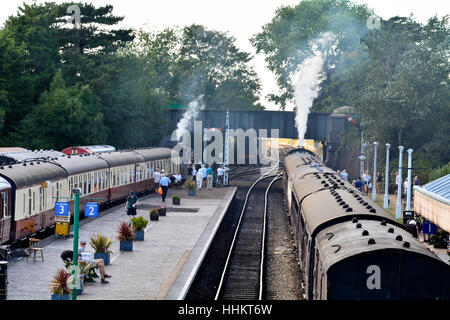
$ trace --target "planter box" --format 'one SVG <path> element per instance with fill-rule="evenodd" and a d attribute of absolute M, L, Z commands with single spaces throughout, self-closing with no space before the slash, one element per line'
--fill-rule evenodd
<path fill-rule="evenodd" d="M 180 205 L 180 200 L 182 199 L 178 198 L 172 198 L 172 203 L 175 205 Z"/>
<path fill-rule="evenodd" d="M 108 253 L 94 253 L 94 259 L 103 259 L 105 264 L 105 265 L 109 265 L 110 263 L 110 254 Z"/>
<path fill-rule="evenodd" d="M 159 214 L 157 213 L 155 214 L 150 214 L 150 220 L 153 221 L 158 221 L 159 219 Z"/>
<path fill-rule="evenodd" d="M 127 240 L 123 241 L 120 241 L 120 250 L 123 251 L 132 251 L 133 249 L 133 241 L 131 240 Z"/>
<path fill-rule="evenodd" d="M 144 230 L 141 230 L 133 232 L 135 233 L 135 239 L 133 240 L 138 241 L 144 241 Z"/>
<path fill-rule="evenodd" d="M 196 190 L 194 190 L 188 189 L 187 192 L 188 192 L 188 196 L 196 196 Z"/>
<path fill-rule="evenodd" d="M 57 294 L 52 294 L 51 296 L 51 300 L 71 300 L 71 294 L 65 294 L 61 295 Z"/>
<path fill-rule="evenodd" d="M 159 208 L 158 211 L 159 216 L 166 216 L 166 208 Z"/>

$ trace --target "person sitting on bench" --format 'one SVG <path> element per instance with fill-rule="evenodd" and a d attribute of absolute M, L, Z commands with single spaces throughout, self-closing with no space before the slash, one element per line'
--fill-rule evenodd
<path fill-rule="evenodd" d="M 87 261 L 88 263 L 94 267 L 98 267 L 100 271 L 101 279 L 101 283 L 110 283 L 104 278 L 110 278 L 111 276 L 106 273 L 105 268 L 104 260 L 102 259 L 92 259 L 91 255 L 90 254 L 86 252 L 86 242 L 81 240 L 80 245 L 80 246 L 78 250 L 80 255 L 81 255 L 81 260 Z"/>

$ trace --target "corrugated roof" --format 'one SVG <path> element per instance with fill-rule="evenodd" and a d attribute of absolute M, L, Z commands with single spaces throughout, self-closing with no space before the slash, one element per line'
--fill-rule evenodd
<path fill-rule="evenodd" d="M 435 180 L 428 183 L 423 186 L 414 186 L 414 189 L 436 200 L 446 203 L 450 205 L 450 174 Z"/>
<path fill-rule="evenodd" d="M 431 182 L 422 187 L 428 191 L 439 195 L 445 198 L 450 200 L 450 174 L 449 174 L 445 176 Z"/>

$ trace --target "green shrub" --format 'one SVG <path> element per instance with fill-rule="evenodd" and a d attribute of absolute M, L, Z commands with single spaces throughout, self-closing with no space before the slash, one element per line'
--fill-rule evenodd
<path fill-rule="evenodd" d="M 148 220 L 147 220 L 141 216 L 137 217 L 135 217 L 131 219 L 131 221 L 135 231 L 139 231 L 144 230 L 148 223 Z"/>
<path fill-rule="evenodd" d="M 105 235 L 98 233 L 90 237 L 90 244 L 93 249 L 94 249 L 95 253 L 112 253 L 109 249 L 112 243 L 112 240 L 110 239 Z"/>

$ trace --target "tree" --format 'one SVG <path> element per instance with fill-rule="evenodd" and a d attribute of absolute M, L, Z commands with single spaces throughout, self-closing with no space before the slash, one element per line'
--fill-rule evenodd
<path fill-rule="evenodd" d="M 98 98 L 94 96 L 88 86 L 77 86 L 66 88 L 61 72 L 57 72 L 52 80 L 49 91 L 44 92 L 41 97 L 38 105 L 34 106 L 32 111 L 21 121 L 18 132 L 12 136 L 18 141 L 22 142 L 22 146 L 32 149 L 52 149 L 61 150 L 69 145 L 98 144 L 104 143 L 106 139 L 106 129 L 103 123 L 104 116 L 100 111 Z"/>
<path fill-rule="evenodd" d="M 234 43 L 235 39 L 224 33 L 208 30 L 199 25 L 192 25 L 183 29 L 181 39 L 180 58 L 177 62 L 178 82 L 178 91 L 181 99 L 185 104 L 202 94 L 206 106 L 210 108 L 262 108 L 257 101 L 257 95 L 260 90 L 259 78 L 253 68 L 249 64 L 252 57 L 249 53 L 240 51 Z"/>
<path fill-rule="evenodd" d="M 373 12 L 364 5 L 358 5 L 346 0 L 304 0 L 294 7 L 282 7 L 276 11 L 275 16 L 270 23 L 263 26 L 263 31 L 255 35 L 251 40 L 252 44 L 256 47 L 257 53 L 263 52 L 269 69 L 275 74 L 282 94 L 269 96 L 269 99 L 279 104 L 283 109 L 287 101 L 293 99 L 292 78 L 298 67 L 304 60 L 312 55 L 315 45 L 313 41 L 325 32 L 331 32 L 337 37 L 325 50 L 326 62 L 324 68 L 328 81 L 321 86 L 327 86 L 334 82 L 333 78 L 340 80 L 341 84 L 345 82 L 345 78 L 352 74 L 335 74 L 341 70 L 350 66 L 355 69 L 363 58 L 363 53 L 360 47 L 360 40 L 368 31 L 366 23 L 367 19 Z M 340 85 L 336 84 L 328 90 L 322 91 L 318 99 L 323 103 L 328 99 L 328 105 L 321 108 L 330 109 L 329 105 L 341 103 L 346 100 L 345 90 L 340 90 Z"/>
<path fill-rule="evenodd" d="M 55 18 L 54 5 L 50 4 L 46 6 L 24 4 L 18 10 L 18 15 L 9 17 L 0 31 L 0 75 L 1 107 L 5 115 L 1 142 L 8 145 L 8 135 L 15 130 L 20 121 L 32 108 L 38 101 L 40 94 L 49 88 L 49 84 L 60 63 L 60 56 L 58 51 L 57 32 L 51 25 Z"/>

